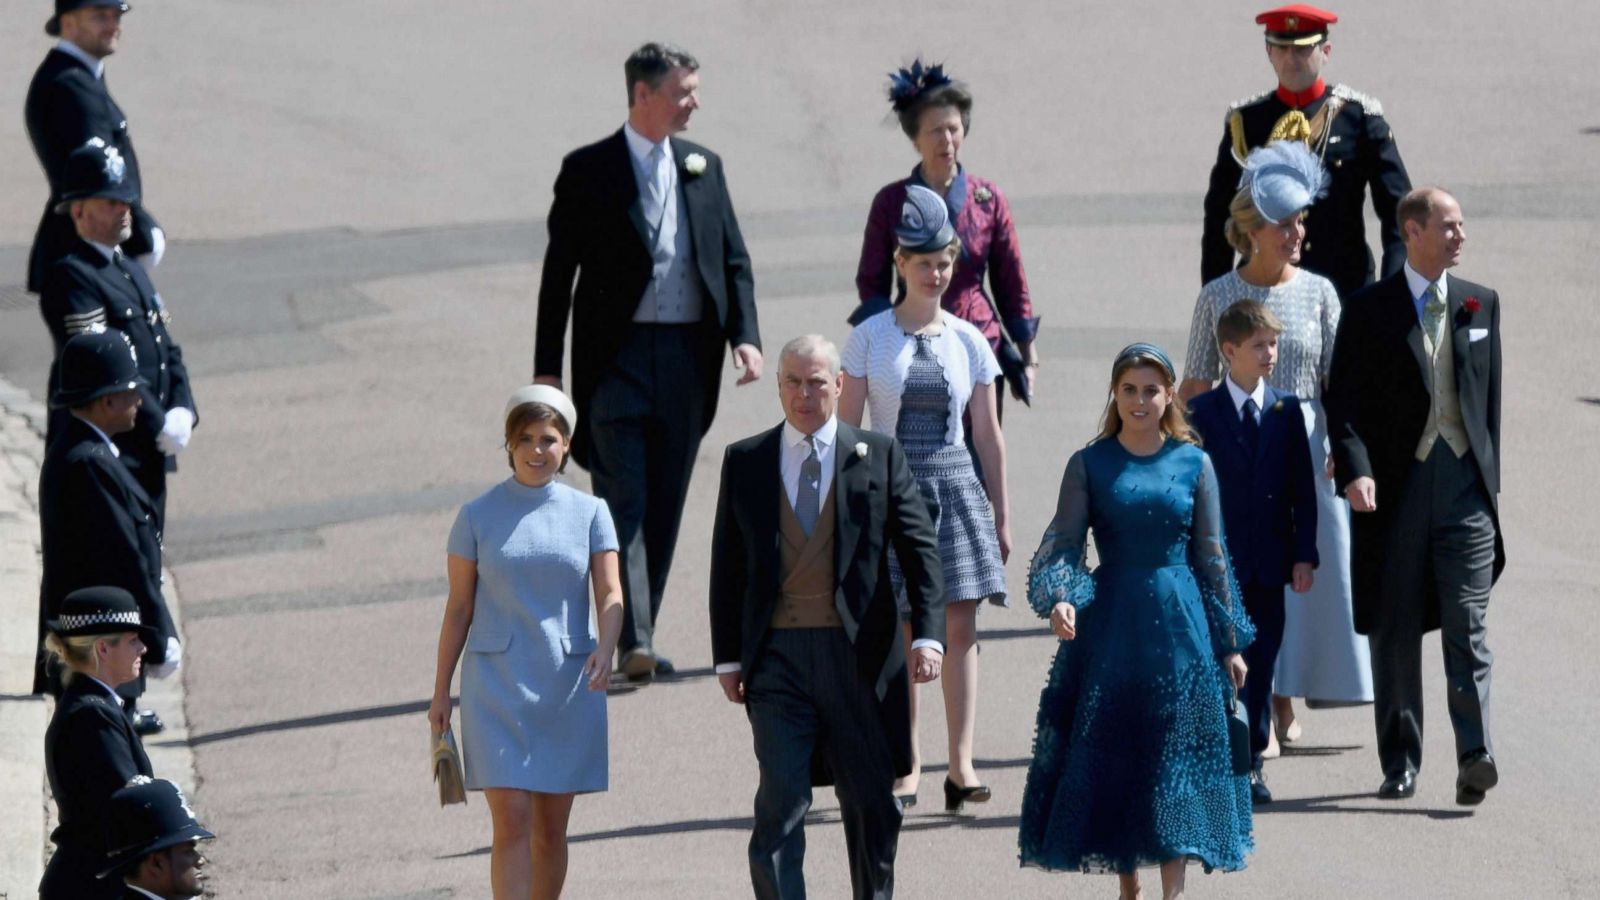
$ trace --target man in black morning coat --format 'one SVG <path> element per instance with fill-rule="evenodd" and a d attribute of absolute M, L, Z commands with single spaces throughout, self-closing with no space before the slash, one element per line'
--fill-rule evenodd
<path fill-rule="evenodd" d="M 136 197 L 141 193 L 139 165 L 125 116 L 110 94 L 104 78 L 104 58 L 115 52 L 120 38 L 120 18 L 130 7 L 119 0 L 56 0 L 55 13 L 45 26 L 46 33 L 61 38 L 37 69 L 28 90 L 25 105 L 25 121 L 31 143 L 48 180 L 51 193 L 39 222 L 29 260 L 27 289 L 39 293 L 47 267 L 66 253 L 75 236 L 72 221 L 58 210 L 68 156 L 92 138 L 99 137 L 118 150 L 126 164 L 128 180 Z M 121 245 L 126 254 L 153 269 L 165 251 L 165 237 L 154 217 L 141 205 L 134 205 L 132 235 Z"/>
<path fill-rule="evenodd" d="M 819 335 L 789 341 L 779 356 L 779 389 L 785 423 L 726 448 L 711 547 L 710 618 L 715 669 L 726 699 L 745 705 L 760 773 L 748 859 L 755 896 L 761 900 L 804 898 L 804 821 L 815 784 L 836 784 L 856 900 L 886 900 L 893 894 L 893 868 L 904 809 L 893 791 L 894 780 L 911 772 L 910 683 L 936 680 L 942 667 L 945 614 L 938 536 L 905 455 L 894 438 L 848 426 L 835 415 L 842 377 L 837 350 Z M 888 566 L 891 547 L 904 575 L 911 646 L 908 655 Z"/>
<path fill-rule="evenodd" d="M 51 437 L 41 469 L 39 491 L 42 562 L 39 631 L 42 644 L 45 621 L 58 617 L 61 601 L 80 587 L 111 586 L 127 591 L 138 604 L 141 621 L 155 632 L 144 657 L 147 672 L 163 678 L 176 670 L 181 655 L 176 630 L 161 589 L 161 552 L 153 504 L 121 461 L 111 435 L 133 428 L 142 399 L 142 383 L 129 342 L 119 331 L 100 331 L 74 336 L 63 349 L 57 381 L 50 398 L 52 408 L 69 410 L 62 427 Z M 34 694 L 50 691 L 52 684 L 41 653 L 33 687 Z M 137 697 L 143 683 L 142 677 L 118 690 L 127 701 Z M 135 719 L 135 728 L 158 729 L 156 721 Z"/>
<path fill-rule="evenodd" d="M 126 166 L 117 150 L 96 137 L 68 157 L 61 204 L 77 231 L 65 254 L 46 270 L 39 306 L 58 353 L 70 337 L 84 332 L 109 329 L 126 335 L 134 348 L 144 383 L 140 389 L 143 400 L 134 429 L 114 437 L 123 463 L 131 470 L 155 507 L 158 535 L 165 529 L 166 474 L 177 469 L 176 457 L 189 443 L 198 416 L 181 350 L 168 329 L 170 314 L 142 266 L 130 261 L 118 245 L 128 234 L 137 196 L 126 176 Z M 68 416 L 65 410 L 56 410 L 49 421 L 52 435 Z"/>
<path fill-rule="evenodd" d="M 762 360 L 750 262 L 730 200 L 721 160 L 709 150 L 677 138 L 698 105 L 698 62 L 679 47 L 650 43 L 635 51 L 625 64 L 630 106 L 626 125 L 610 137 L 572 152 L 562 161 L 547 222 L 549 237 L 540 285 L 534 370 L 535 382 L 560 386 L 568 320 L 572 325 L 572 398 L 579 414 L 572 456 L 591 473 L 595 494 L 608 502 L 618 534 L 626 619 L 619 642 L 618 670 L 635 679 L 672 673 L 671 663 L 657 653 L 654 637 L 695 455 L 715 412 L 726 346 L 746 385 L 760 377 Z"/>
<path fill-rule="evenodd" d="M 1490 589 L 1503 570 L 1506 558 L 1498 513 L 1502 364 L 1499 298 L 1494 290 L 1446 273 L 1458 261 L 1465 238 L 1460 206 L 1450 194 L 1433 187 L 1410 192 L 1398 206 L 1408 257 L 1401 271 L 1360 291 L 1346 303 L 1337 333 L 1326 396 L 1337 485 L 1351 503 L 1353 604 L 1356 630 L 1371 637 L 1378 753 L 1385 778 L 1378 796 L 1398 800 L 1414 795 L 1423 746 L 1422 638 L 1426 631 L 1441 631 L 1449 715 L 1455 736 L 1458 804 L 1477 805 L 1498 779 L 1489 726 L 1491 656 L 1485 640 Z"/>

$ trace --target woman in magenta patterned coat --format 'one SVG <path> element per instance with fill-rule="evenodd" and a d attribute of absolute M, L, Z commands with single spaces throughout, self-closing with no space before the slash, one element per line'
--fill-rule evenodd
<path fill-rule="evenodd" d="M 861 306 L 849 318 L 853 325 L 898 303 L 905 293 L 894 268 L 895 227 L 899 222 L 908 184 L 921 184 L 944 197 L 962 247 L 950 284 L 940 301 L 943 309 L 973 324 L 989 341 L 997 356 L 1002 356 L 1002 328 L 1020 353 L 1030 396 L 1038 360 L 1034 342 L 1039 322 L 1033 311 L 1009 204 L 994 183 L 970 173 L 959 163 L 959 151 L 969 129 L 972 98 L 964 86 L 951 80 L 940 65 L 925 66 L 919 61 L 891 76 L 889 96 L 900 125 L 922 158 L 908 178 L 891 183 L 876 193 L 866 225 L 856 281 Z M 998 322 L 984 287 L 985 276 L 1001 318 Z M 1004 393 L 997 382 L 997 403 Z M 1011 384 L 1013 394 L 1020 397 L 1018 385 Z"/>

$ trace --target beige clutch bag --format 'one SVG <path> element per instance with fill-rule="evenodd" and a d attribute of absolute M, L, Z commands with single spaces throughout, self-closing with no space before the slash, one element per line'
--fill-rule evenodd
<path fill-rule="evenodd" d="M 438 786 L 441 807 L 451 804 L 467 802 L 462 763 L 452 731 L 448 727 L 442 732 L 433 734 L 431 740 L 431 752 L 433 777 Z"/>

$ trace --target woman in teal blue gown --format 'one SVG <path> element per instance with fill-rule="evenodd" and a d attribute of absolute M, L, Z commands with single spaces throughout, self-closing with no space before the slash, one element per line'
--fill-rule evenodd
<path fill-rule="evenodd" d="M 1246 677 L 1240 652 L 1254 637 L 1227 560 L 1215 473 L 1194 439 L 1173 392 L 1175 373 L 1164 352 L 1150 344 L 1134 344 L 1116 358 L 1102 435 L 1069 459 L 1054 519 L 1029 570 L 1029 603 L 1061 639 L 1040 705 L 1020 829 L 1021 864 L 1054 871 L 1116 872 L 1125 898 L 1139 895 L 1138 868 L 1160 865 L 1165 897 L 1181 894 L 1186 863 L 1195 860 L 1208 871 L 1241 869 L 1253 845 L 1248 777 L 1234 774 L 1227 722 L 1227 697 Z M 1087 569 L 1087 536 L 1093 531 L 1099 566 Z"/>

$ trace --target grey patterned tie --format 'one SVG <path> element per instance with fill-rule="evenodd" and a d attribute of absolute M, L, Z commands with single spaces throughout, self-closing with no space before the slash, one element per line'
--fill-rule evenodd
<path fill-rule="evenodd" d="M 795 511 L 801 527 L 807 537 L 811 535 L 819 516 L 821 467 L 814 437 L 807 435 L 806 439 L 810 452 L 801 465 L 796 507 Z"/>
<path fill-rule="evenodd" d="M 1432 283 L 1428 289 L 1428 298 L 1424 305 L 1423 328 L 1432 348 L 1436 351 L 1443 337 L 1442 328 L 1446 310 L 1446 303 L 1438 283 Z"/>
<path fill-rule="evenodd" d="M 666 200 L 667 182 L 665 163 L 665 148 L 660 144 L 655 144 L 647 159 L 646 186 L 643 208 L 647 221 L 654 232 L 659 232 L 663 219 Z"/>

